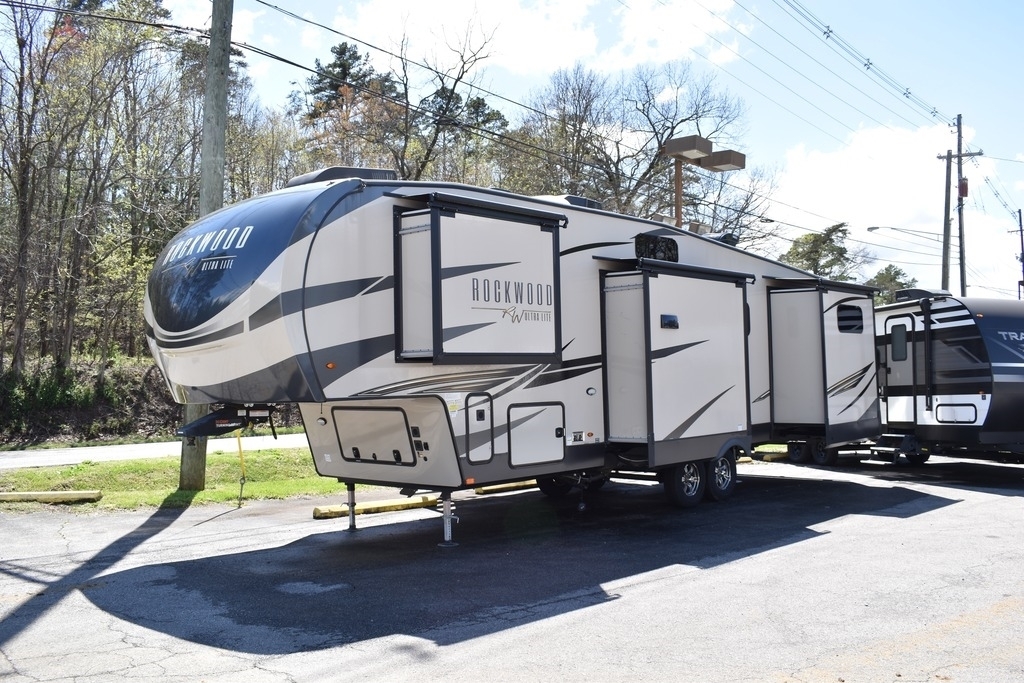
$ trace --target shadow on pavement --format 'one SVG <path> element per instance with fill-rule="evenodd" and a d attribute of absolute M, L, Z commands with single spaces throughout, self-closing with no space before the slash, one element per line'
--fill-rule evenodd
<path fill-rule="evenodd" d="M 132 623 L 206 646 L 265 655 L 310 651 L 402 633 L 442 644 L 457 642 L 616 599 L 602 586 L 655 570 L 699 571 L 782 546 L 812 539 L 821 534 L 809 527 L 846 515 L 878 515 L 907 519 L 957 502 L 900 487 L 873 487 L 849 482 L 744 476 L 733 499 L 726 503 L 707 503 L 690 510 L 676 510 L 664 502 L 661 487 L 613 482 L 592 497 L 590 511 L 577 514 L 576 499 L 550 500 L 534 490 L 513 495 L 459 501 L 456 548 L 440 548 L 440 517 L 363 528 L 353 534 L 340 530 L 310 535 L 283 546 L 135 568 L 103 577 L 82 592 L 100 608 Z M 88 565 L 61 583 L 75 586 L 99 570 Z M 128 547 L 110 550 L 120 556 Z"/>
<path fill-rule="evenodd" d="M 8 562 L 0 562 L 0 572 L 40 586 L 39 591 L 29 600 L 13 610 L 0 621 L 0 649 L 61 601 L 68 593 L 94 585 L 94 579 L 101 573 L 130 554 L 139 546 L 168 527 L 184 513 L 196 492 L 185 492 L 179 491 L 172 495 L 175 499 L 174 506 L 162 505 L 139 526 L 102 549 L 89 559 L 65 575 L 52 580 L 40 579 L 36 571 Z M 188 501 L 183 501 L 183 495 L 188 496 Z"/>

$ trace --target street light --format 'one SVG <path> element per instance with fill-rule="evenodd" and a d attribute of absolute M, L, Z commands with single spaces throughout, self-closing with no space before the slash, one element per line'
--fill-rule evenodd
<path fill-rule="evenodd" d="M 883 229 L 907 233 L 913 235 L 920 235 L 942 242 L 941 290 L 949 292 L 949 287 L 950 246 L 948 239 L 948 231 L 941 239 L 934 233 L 923 231 L 899 228 L 888 226 L 870 226 L 866 229 L 871 232 Z"/>
<path fill-rule="evenodd" d="M 682 228 L 682 167 L 684 163 L 717 172 L 745 169 L 745 155 L 733 150 L 725 150 L 713 151 L 712 141 L 696 135 L 668 139 L 663 146 L 661 154 L 674 159 L 675 210 L 675 224 L 677 228 Z"/>

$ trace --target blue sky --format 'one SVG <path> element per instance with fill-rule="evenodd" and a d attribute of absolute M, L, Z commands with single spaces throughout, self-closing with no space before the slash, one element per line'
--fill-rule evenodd
<path fill-rule="evenodd" d="M 774 171 L 778 187 L 769 216 L 785 226 L 789 238 L 845 221 L 851 228 L 851 246 L 866 246 L 878 259 L 862 271 L 865 279 L 890 262 L 900 266 L 926 287 L 938 287 L 944 202 L 945 163 L 937 158 L 951 148 L 956 153 L 955 117 L 962 114 L 965 151 L 985 153 L 963 162 L 970 189 L 964 213 L 968 295 L 1016 298 L 1022 269 L 1015 257 L 1021 250 L 1016 213 L 1024 204 L 1024 129 L 1021 125 L 1020 61 L 1024 3 L 1008 0 L 972 3 L 936 0 L 531 0 L 479 3 L 465 0 L 360 0 L 337 3 L 234 0 L 233 38 L 312 67 L 315 59 L 330 61 L 330 46 L 351 39 L 382 68 L 388 67 L 388 55 L 369 46 L 397 52 L 399 41 L 408 37 L 408 54 L 413 60 L 450 65 L 446 44 L 474 35 L 489 34 L 488 58 L 478 76 L 480 86 L 518 102 L 546 84 L 554 70 L 580 63 L 602 73 L 684 58 L 746 104 L 745 132 L 735 146 L 747 155 L 748 164 Z M 304 72 L 249 54 L 247 58 L 262 101 L 269 106 L 283 105 L 286 93 L 309 76 Z M 176 24 L 209 27 L 210 0 L 164 0 Z M 960 292 L 955 196 L 950 289 Z M 275 5 L 328 28 L 320 28 L 279 12 Z M 789 245 L 780 241 L 775 256 Z"/>

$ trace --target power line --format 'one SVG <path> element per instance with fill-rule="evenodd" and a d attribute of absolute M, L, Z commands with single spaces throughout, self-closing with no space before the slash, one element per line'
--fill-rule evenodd
<path fill-rule="evenodd" d="M 201 37 L 208 37 L 208 31 L 168 23 L 133 19 L 103 13 L 69 12 L 33 3 L 0 0 L 0 4 L 56 13 L 69 13 L 85 17 L 145 25 L 173 32 L 190 34 Z M 553 155 L 562 156 L 557 152 L 513 138 L 498 132 L 480 128 L 464 122 L 458 122 L 462 128 L 497 144 L 501 144 L 538 159 Z M 233 40 L 233 46 L 313 74 L 327 75 L 315 69 L 288 59 L 262 48 Z M 740 188 L 725 181 L 720 181 L 723 185 L 742 192 L 750 192 L 752 196 L 814 216 L 833 224 L 840 222 L 759 194 L 746 188 Z M 261 0 L 255 0 L 287 15 L 326 29 L 336 34 L 375 49 L 381 49 L 370 44 L 293 14 Z M 410 108 L 417 113 L 424 114 L 431 113 L 412 104 L 386 97 L 379 93 L 370 93 Z M 808 233 L 820 233 L 824 231 L 782 221 L 775 222 Z M 638 185 L 645 185 L 660 192 L 666 192 L 666 186 L 637 180 Z M 762 218 L 761 215 L 728 207 L 734 213 L 752 218 Z M 850 238 L 850 241 L 880 248 L 880 244 Z M 411 63 L 434 73 L 439 73 L 429 66 L 410 61 Z M 498 95 L 493 96 L 534 111 L 528 107 Z M 912 253 L 921 253 L 905 249 L 889 248 Z M 792 241 L 782 236 L 775 235 L 779 240 Z M 402 58 L 382 49 L 385 53 L 400 59 Z M 710 202 L 714 206 L 718 205 L 714 202 Z"/>
<path fill-rule="evenodd" d="M 834 46 L 837 53 L 845 54 L 850 63 L 863 68 L 865 73 L 869 74 L 903 101 L 933 119 L 951 121 L 952 117 L 941 113 L 934 107 L 912 93 L 909 87 L 902 85 L 844 39 L 834 30 L 814 15 L 796 0 L 781 0 L 798 15 L 800 20 L 812 29 L 820 34 L 820 38 L 827 44 Z M 785 11 L 778 0 L 773 0 L 775 4 Z"/>
<path fill-rule="evenodd" d="M 734 3 L 763 25 L 806 57 L 871 101 L 912 125 L 911 121 L 862 90 L 804 50 L 744 6 L 738 2 Z M 810 78 L 801 70 L 797 69 L 764 47 L 747 36 L 741 31 L 716 15 L 710 10 L 699 5 L 704 9 L 718 18 L 739 34 L 744 37 L 785 66 L 813 84 L 820 90 L 883 127 L 888 128 L 887 125 L 855 106 L 850 102 L 842 99 L 830 88 L 824 86 Z M 847 125 L 847 129 L 854 130 Z"/>

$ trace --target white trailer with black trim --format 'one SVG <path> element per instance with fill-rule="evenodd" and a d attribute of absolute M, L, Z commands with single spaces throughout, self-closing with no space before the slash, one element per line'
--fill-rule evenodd
<path fill-rule="evenodd" d="M 651 472 L 663 481 L 668 498 L 679 507 L 729 496 L 736 482 L 735 458 L 757 443 L 781 439 L 829 446 L 878 434 L 870 289 L 819 280 L 806 272 L 661 223 L 606 212 L 574 198 L 535 198 L 457 184 L 403 181 L 384 171 L 332 168 L 294 180 L 287 188 L 224 208 L 187 227 L 164 248 L 148 281 L 145 312 L 149 345 L 176 401 L 223 406 L 180 431 L 184 435 L 214 435 L 267 419 L 278 403 L 298 403 L 317 472 L 347 484 L 366 483 L 442 493 L 446 541 L 450 540 L 450 494 L 459 489 L 535 478 L 548 495 L 599 486 L 615 473 Z"/>
<path fill-rule="evenodd" d="M 916 289 L 897 292 L 897 302 L 876 308 L 876 323 L 878 330 L 879 381 L 884 434 L 871 449 L 876 457 L 895 461 L 902 455 L 913 464 L 924 464 L 933 453 L 955 457 L 1024 458 L 1024 305 L 1021 301 L 952 296 L 948 292 Z"/>

